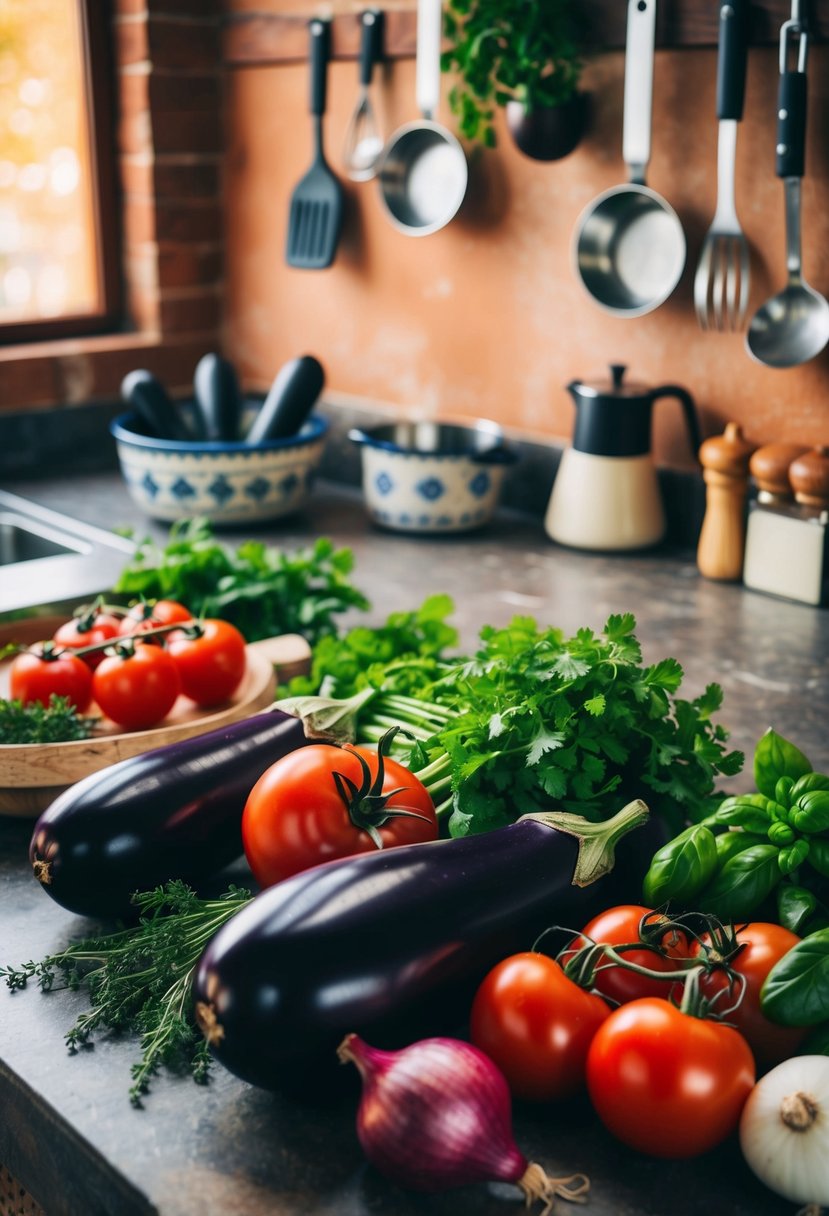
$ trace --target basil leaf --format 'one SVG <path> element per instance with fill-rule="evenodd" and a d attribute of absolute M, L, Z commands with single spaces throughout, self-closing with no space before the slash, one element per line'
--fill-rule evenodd
<path fill-rule="evenodd" d="M 699 824 L 687 829 L 658 850 L 653 859 L 643 882 L 643 894 L 647 903 L 656 907 L 669 900 L 680 903 L 691 900 L 710 878 L 717 866 L 717 850 L 715 836 L 706 826 Z"/>
<path fill-rule="evenodd" d="M 813 892 L 804 887 L 789 883 L 781 883 L 777 891 L 777 906 L 778 918 L 782 926 L 794 933 L 800 935 L 815 910 L 817 906 L 817 899 Z"/>
<path fill-rule="evenodd" d="M 714 914 L 724 921 L 735 921 L 747 919 L 762 903 L 782 879 L 778 861 L 779 850 L 773 844 L 759 844 L 732 856 L 718 872 L 711 883 L 697 898 L 697 904 L 700 910 Z"/>
<path fill-rule="evenodd" d="M 796 945 L 772 968 L 763 985 L 761 992 L 761 1007 L 764 1014 L 773 1021 L 786 1026 L 811 1026 L 829 1020 L 829 929 L 823 929 L 809 935 Z"/>
<path fill-rule="evenodd" d="M 806 757 L 795 745 L 776 733 L 773 729 L 769 729 L 759 740 L 755 750 L 754 761 L 754 776 L 757 789 L 770 798 L 774 798 L 779 778 L 787 776 L 792 777 L 794 781 L 812 770 L 812 766 Z"/>
<path fill-rule="evenodd" d="M 790 822 L 798 831 L 810 833 L 823 833 L 829 828 L 829 791 L 812 790 L 801 794 L 790 813 Z"/>

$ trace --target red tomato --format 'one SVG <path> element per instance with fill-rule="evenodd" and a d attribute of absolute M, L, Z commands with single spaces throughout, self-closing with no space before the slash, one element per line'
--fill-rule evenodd
<path fill-rule="evenodd" d="M 649 979 L 606 960 L 595 975 L 594 989 L 613 1002 L 620 1004 L 646 996 L 668 998 L 672 986 L 668 980 Z M 583 934 L 598 943 L 614 946 L 640 941 L 639 928 L 641 920 L 653 910 L 643 906 L 628 904 L 611 907 L 593 918 L 583 929 Z M 664 934 L 661 946 L 673 956 L 667 959 L 655 951 L 645 948 L 623 952 L 622 957 L 629 962 L 663 973 L 673 973 L 688 952 L 688 942 L 685 936 L 675 931 Z M 587 943 L 577 937 L 559 960 L 565 964 L 572 951 Z"/>
<path fill-rule="evenodd" d="M 176 601 L 160 599 L 155 601 L 143 601 L 132 606 L 120 623 L 120 636 L 130 636 L 148 631 L 160 626 L 193 620 L 192 614 L 186 607 Z"/>
<path fill-rule="evenodd" d="M 79 656 L 59 650 L 54 658 L 49 648 L 52 643 L 42 643 L 32 650 L 19 653 L 11 662 L 9 691 L 11 699 L 20 701 L 24 704 L 37 703 L 48 706 L 51 695 L 66 697 L 76 710 L 82 713 L 88 708 L 92 698 L 92 672 Z"/>
<path fill-rule="evenodd" d="M 799 1046 L 808 1033 L 808 1027 L 789 1028 L 771 1022 L 761 1011 L 760 996 L 763 983 L 772 968 L 800 939 L 796 934 L 774 923 L 755 922 L 739 927 L 736 932 L 737 941 L 745 944 L 729 965 L 746 980 L 745 990 L 737 1008 L 725 1014 L 725 1009 L 734 1003 L 725 992 L 715 1006 L 717 1013 L 739 1030 L 752 1048 L 759 1069 L 764 1070 L 796 1054 Z M 715 971 L 701 978 L 700 988 L 709 998 L 729 986 L 724 971 Z M 699 953 L 700 947 L 696 943 L 692 953 Z"/>
<path fill-rule="evenodd" d="M 677 1159 L 696 1156 L 716 1146 L 736 1129 L 744 1103 L 755 1083 L 755 1065 L 751 1050 L 741 1034 L 726 1024 L 685 1014 L 665 999 L 643 998 L 624 1005 L 613 1011 L 596 1033 L 587 1055 L 587 1086 L 594 1108 L 609 1131 L 629 1147 L 652 1156 Z"/>
<path fill-rule="evenodd" d="M 378 773 L 378 753 L 367 749 L 317 744 L 304 746 L 275 762 L 258 780 L 248 796 L 241 823 L 246 858 L 259 884 L 265 888 L 295 873 L 323 862 L 373 850 L 378 847 L 363 823 L 373 815 L 365 799 L 348 801 L 338 790 L 337 773 L 360 789 L 364 775 L 358 756 L 366 763 L 373 781 Z M 430 795 L 418 778 L 402 765 L 384 756 L 382 792 L 390 795 L 386 809 L 410 811 L 409 815 L 391 815 L 384 824 L 375 816 L 376 830 L 385 847 L 437 839 L 437 819 Z"/>
<path fill-rule="evenodd" d="M 78 649 L 103 643 L 119 635 L 121 622 L 118 618 L 108 613 L 93 610 L 81 616 L 73 618 L 58 627 L 53 636 L 54 641 L 65 647 Z M 87 666 L 94 670 L 104 658 L 104 651 L 100 650 L 81 657 Z"/>
<path fill-rule="evenodd" d="M 524 952 L 508 957 L 494 967 L 484 979 L 473 1000 L 470 1018 L 470 1037 L 502 1070 L 515 1097 L 535 1101 L 559 1100 L 570 1096 L 583 1086 L 585 1063 L 589 1047 L 594 1035 L 611 1012 L 602 999 L 580 987 L 568 978 L 554 959 L 536 952 Z"/>
<path fill-rule="evenodd" d="M 92 689 L 95 700 L 105 715 L 127 730 L 146 729 L 156 725 L 170 712 L 180 692 L 180 682 L 175 662 L 167 652 L 160 647 L 137 643 L 132 653 L 108 655 L 92 675 Z"/>
<path fill-rule="evenodd" d="M 242 681 L 247 663 L 245 639 L 235 626 L 223 620 L 205 620 L 199 622 L 200 637 L 188 637 L 187 633 L 175 631 L 166 637 L 166 648 L 175 661 L 180 677 L 182 692 L 200 706 L 207 707 L 219 704 L 229 698 Z"/>

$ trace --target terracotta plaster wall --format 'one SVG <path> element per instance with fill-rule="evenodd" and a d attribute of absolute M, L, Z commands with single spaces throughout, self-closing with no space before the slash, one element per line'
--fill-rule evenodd
<path fill-rule="evenodd" d="M 358 92 L 355 62 L 334 62 L 329 68 L 325 141 L 329 160 L 345 185 L 347 215 L 335 265 L 319 273 L 288 268 L 284 256 L 290 194 L 312 157 L 306 64 L 230 68 L 226 88 L 227 153 L 225 181 L 227 280 L 224 313 L 225 345 L 248 382 L 268 384 L 283 361 L 308 350 L 323 360 L 331 391 L 388 405 L 409 413 L 445 416 L 488 416 L 523 435 L 558 442 L 570 436 L 573 417 L 567 382 L 605 377 L 609 362 L 627 363 L 632 378 L 653 385 L 674 382 L 688 387 L 698 403 L 704 434 L 719 433 L 728 419 L 737 419 L 754 441 L 829 442 L 829 354 L 789 371 L 772 371 L 750 360 L 741 335 L 700 332 L 692 309 L 692 280 L 702 239 L 713 214 L 716 189 L 715 51 L 711 50 L 657 51 L 654 88 L 653 150 L 647 181 L 676 207 L 688 237 L 688 258 L 681 284 L 667 303 L 644 318 L 624 319 L 607 315 L 586 294 L 572 267 L 572 236 L 581 211 L 599 191 L 626 179 L 621 154 L 624 57 L 620 51 L 593 56 L 583 80 L 593 99 L 589 135 L 571 156 L 555 164 L 532 161 L 515 150 L 501 122 L 497 150 L 471 154 L 469 190 L 461 212 L 446 229 L 425 238 L 412 238 L 395 231 L 383 211 L 376 183 L 348 183 L 341 165 L 342 138 Z M 750 53 L 745 115 L 738 139 L 738 210 L 753 251 L 752 310 L 785 282 L 783 187 L 774 175 L 776 50 L 754 47 Z M 804 274 L 818 289 L 829 291 L 829 142 L 826 137 L 829 48 L 812 47 L 806 180 L 803 189 Z M 373 92 L 385 132 L 416 117 L 413 61 L 401 60 L 386 67 Z M 664 465 L 688 466 L 688 451 L 679 406 L 661 401 L 655 413 L 654 455 Z M 454 122 L 444 99 L 441 119 Z"/>

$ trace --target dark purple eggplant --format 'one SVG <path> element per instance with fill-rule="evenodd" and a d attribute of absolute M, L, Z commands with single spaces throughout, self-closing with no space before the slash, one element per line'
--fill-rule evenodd
<path fill-rule="evenodd" d="M 242 1078 L 261 1087 L 295 1089 L 336 1063 L 335 1049 L 346 1033 L 355 1032 L 390 1050 L 423 1036 L 450 1032 L 464 1017 L 475 989 L 490 966 L 512 951 L 531 948 L 537 934 L 553 923 L 580 927 L 608 901 L 607 868 L 613 864 L 613 845 L 624 833 L 648 819 L 645 804 L 636 800 L 604 824 L 589 824 L 574 816 L 526 817 L 509 826 L 480 835 L 393 848 L 320 865 L 266 889 L 227 923 L 209 943 L 197 969 L 194 991 L 197 1019 L 218 1061 Z M 600 863 L 583 874 L 576 872 L 577 859 Z M 577 826 L 589 836 L 582 845 L 572 833 Z"/>
<path fill-rule="evenodd" d="M 175 877 L 193 884 L 215 873 L 242 855 L 241 820 L 246 798 L 259 776 L 276 760 L 307 742 L 300 720 L 275 709 L 189 739 L 157 748 L 102 769 L 68 788 L 40 815 L 29 848 L 34 874 L 54 900 L 71 911 L 90 916 L 126 915 L 131 909 L 130 896 L 137 890 L 147 890 Z"/>

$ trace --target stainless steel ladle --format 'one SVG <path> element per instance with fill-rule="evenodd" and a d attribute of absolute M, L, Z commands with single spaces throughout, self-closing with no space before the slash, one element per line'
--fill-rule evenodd
<path fill-rule="evenodd" d="M 807 101 L 807 75 L 808 35 L 805 28 L 803 0 L 794 0 L 791 19 L 782 25 L 780 37 L 780 76 L 778 100 L 777 154 L 776 173 L 784 182 L 787 266 L 788 278 L 786 287 L 760 307 L 752 320 L 746 336 L 747 350 L 758 361 L 773 368 L 788 368 L 817 357 L 829 341 L 829 302 L 808 284 L 802 276 L 801 237 L 801 180 L 804 172 Z M 793 71 L 788 68 L 789 42 L 796 37 L 798 41 L 797 67 Z"/>

